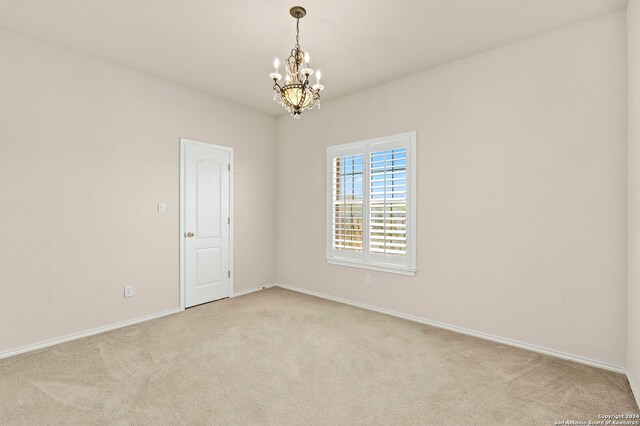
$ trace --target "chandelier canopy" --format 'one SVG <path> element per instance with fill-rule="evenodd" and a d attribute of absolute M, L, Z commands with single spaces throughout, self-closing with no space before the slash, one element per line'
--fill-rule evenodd
<path fill-rule="evenodd" d="M 284 64 L 286 74 L 284 86 L 278 83 L 283 78 L 279 71 L 279 67 L 280 63 L 278 57 L 274 61 L 275 72 L 271 73 L 269 76 L 274 82 L 273 88 L 274 92 L 274 100 L 279 103 L 290 112 L 293 117 L 300 118 L 301 112 L 305 110 L 320 106 L 320 92 L 325 88 L 320 82 L 321 73 L 318 69 L 315 73 L 316 79 L 316 84 L 310 86 L 309 77 L 314 74 L 314 70 L 309 67 L 310 57 L 308 53 L 301 50 L 299 42 L 299 21 L 306 15 L 306 11 L 303 7 L 295 6 L 290 9 L 290 13 L 296 20 L 296 45 L 291 51 L 290 56 L 286 59 Z"/>

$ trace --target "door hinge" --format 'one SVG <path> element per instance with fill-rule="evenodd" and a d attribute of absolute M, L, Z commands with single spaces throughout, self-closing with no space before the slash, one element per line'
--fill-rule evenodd
<path fill-rule="evenodd" d="M 231 271 L 228 271 L 228 278 L 232 277 L 231 276 Z"/>
<path fill-rule="evenodd" d="M 230 171 L 230 167 L 231 167 L 229 163 L 228 165 L 228 171 Z"/>
<path fill-rule="evenodd" d="M 230 225 L 230 217 L 228 217 L 228 225 Z"/>

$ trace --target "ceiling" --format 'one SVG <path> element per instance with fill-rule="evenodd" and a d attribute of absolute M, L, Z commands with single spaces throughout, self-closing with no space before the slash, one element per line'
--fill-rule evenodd
<path fill-rule="evenodd" d="M 311 66 L 322 69 L 324 86 L 323 100 L 332 99 L 459 59 L 626 7 L 626 0 L 278 0 L 0 0 L 0 27 L 63 46 L 194 88 L 203 92 L 275 115 L 286 112 L 272 101 L 271 82 L 268 77 L 274 57 L 286 58 L 295 43 L 295 20 L 288 14 L 295 1 L 307 9 L 307 15 L 300 23 L 300 45 L 311 54 Z"/>

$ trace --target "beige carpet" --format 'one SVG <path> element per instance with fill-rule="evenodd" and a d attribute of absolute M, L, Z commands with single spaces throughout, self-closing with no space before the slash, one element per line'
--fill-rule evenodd
<path fill-rule="evenodd" d="M 174 315 L 0 361 L 0 425 L 82 424 L 151 425 L 175 424 L 292 425 L 391 425 L 398 424 L 421 425 L 500 424 L 553 425 L 555 420 L 596 420 L 598 415 L 638 411 L 625 376 L 533 353 L 277 288 L 273 288 L 245 296 L 201 306 Z"/>

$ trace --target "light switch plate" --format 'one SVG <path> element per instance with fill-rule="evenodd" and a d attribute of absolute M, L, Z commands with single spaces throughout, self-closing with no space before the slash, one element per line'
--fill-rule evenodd
<path fill-rule="evenodd" d="M 159 203 L 158 206 L 158 213 L 161 214 L 165 214 L 166 212 L 166 204 L 164 203 Z"/>

